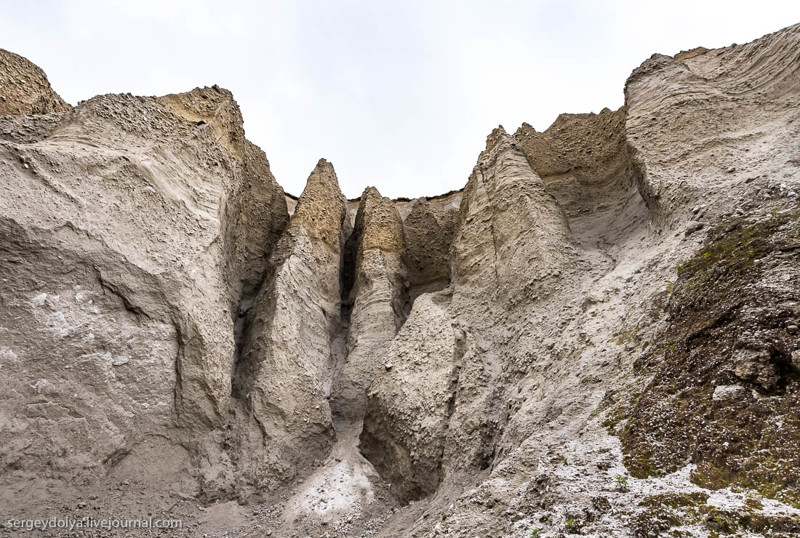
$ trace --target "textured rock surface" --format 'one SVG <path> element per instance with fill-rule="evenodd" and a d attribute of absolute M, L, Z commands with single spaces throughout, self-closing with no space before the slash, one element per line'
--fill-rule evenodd
<path fill-rule="evenodd" d="M 43 114 L 68 111 L 71 107 L 52 89 L 44 72 L 38 67 L 23 57 L 0 48 L 0 115 L 13 114 Z"/>
<path fill-rule="evenodd" d="M 393 491 L 401 501 L 416 500 L 434 492 L 438 486 L 441 478 L 441 459 L 453 401 L 452 384 L 455 373 L 455 338 L 446 306 L 437 304 L 436 296 L 426 294 L 419 298 L 411 315 L 396 339 L 392 343 L 385 357 L 387 367 L 377 377 L 370 395 L 361 438 L 361 451 L 393 486 Z"/>
<path fill-rule="evenodd" d="M 796 26 L 749 44 L 698 53 L 677 59 L 654 56 L 633 73 L 626 89 L 629 107 L 628 131 L 637 164 L 643 171 L 643 188 L 661 219 L 678 223 L 696 214 L 713 226 L 701 249 L 678 264 L 678 278 L 667 306 L 672 322 L 661 336 L 663 345 L 645 356 L 639 365 L 655 373 L 653 381 L 644 389 L 622 438 L 628 466 L 642 477 L 661 470 L 669 472 L 691 461 L 697 468 L 692 479 L 706 487 L 744 486 L 795 504 L 800 500 L 800 454 L 798 444 L 797 370 L 791 366 L 791 354 L 798 346 L 797 321 L 800 290 L 797 271 L 800 207 L 797 197 L 800 120 L 800 32 Z M 722 405 L 712 403 L 716 386 L 741 383 L 748 389 L 741 399 Z"/>
<path fill-rule="evenodd" d="M 229 92 L 209 87 L 162 99 L 101 95 L 68 112 L 43 116 L 2 116 L 1 173 L 8 192 L 0 200 L 2 223 L 3 372 L 12 384 L 4 396 L 3 465 L 25 474 L 51 468 L 56 476 L 113 472 L 118 465 L 134 466 L 149 439 L 165 445 L 163 452 L 182 459 L 215 458 L 228 414 L 234 341 L 235 299 L 247 279 L 257 279 L 266 269 L 264 250 L 275 241 L 287 218 L 281 190 L 269 173 L 265 157 L 244 140 L 239 111 Z M 156 461 L 136 478 L 166 483 L 181 468 L 170 469 Z M 248 221 L 264 225 L 258 232 L 234 232 Z M 18 136 L 32 127 L 40 128 L 34 135 Z"/>
<path fill-rule="evenodd" d="M 340 278 L 343 242 L 342 225 L 346 215 L 346 201 L 340 191 L 334 168 L 326 161 L 321 159 L 310 176 L 287 228 L 272 254 L 271 263 L 273 271 L 247 314 L 234 373 L 233 396 L 242 402 L 242 421 L 255 423 L 256 427 L 242 427 L 238 450 L 239 466 L 248 469 L 244 474 L 256 480 L 255 486 L 263 486 L 259 481 L 286 481 L 294 477 L 297 470 L 327 456 L 335 436 L 328 399 L 333 376 L 334 359 L 330 346 L 340 323 Z"/>
<path fill-rule="evenodd" d="M 627 152 L 625 125 L 627 109 L 623 107 L 614 112 L 605 109 L 599 114 L 562 114 L 543 134 L 524 123 L 515 134 L 532 167 L 544 182 L 547 189 L 556 199 L 567 215 L 572 233 L 576 240 L 587 246 L 610 241 L 599 234 L 618 226 L 629 225 L 629 219 L 619 219 L 624 210 L 635 211 L 639 196 L 636 186 L 635 170 Z"/>
<path fill-rule="evenodd" d="M 800 313 L 800 267 L 792 251 L 800 246 L 800 207 L 795 206 L 793 212 L 723 226 L 713 232 L 701 253 L 681 264 L 678 279 L 667 307 L 673 321 L 662 337 L 662 344 L 639 359 L 638 368 L 656 374 L 637 402 L 622 437 L 628 467 L 639 477 L 659 472 L 672 472 L 691 460 L 697 467 L 692 479 L 705 486 L 718 489 L 732 484 L 747 487 L 795 504 L 800 500 L 800 420 L 798 403 L 800 379 L 791 357 L 799 338 L 793 327 Z"/>
<path fill-rule="evenodd" d="M 650 57 L 627 81 L 625 107 L 596 114 L 561 115 L 543 134 L 524 124 L 512 137 L 500 127 L 491 133 L 464 190 L 428 199 L 390 201 L 369 187 L 359 200 L 344 200 L 331 164 L 321 159 L 300 199 L 284 194 L 271 175 L 265 154 L 246 140 L 237 106 L 228 92 L 215 87 L 159 98 L 102 96 L 62 110 L 40 71 L 18 57 L 6 55 L 3 70 L 38 74 L 37 83 L 14 95 L 26 106 L 0 119 L 0 380 L 0 502 L 9 517 L 98 514 L 163 515 L 188 521 L 191 536 L 519 536 L 796 535 L 800 532 L 798 391 L 800 346 L 800 149 L 800 25 L 744 45 Z"/>
<path fill-rule="evenodd" d="M 408 273 L 409 290 L 412 300 L 421 293 L 440 290 L 448 285 L 450 280 L 450 251 L 459 220 L 459 210 L 462 194 L 457 193 L 436 199 L 420 199 L 413 201 L 403 222 L 406 241 L 405 261 Z"/>
<path fill-rule="evenodd" d="M 354 260 L 346 260 L 353 264 L 352 273 L 353 283 L 347 282 L 348 276 L 343 277 L 347 288 L 352 283 L 352 289 L 343 291 L 349 295 L 347 309 L 353 308 L 351 312 L 345 312 L 349 317 L 346 349 L 335 376 L 332 398 L 337 413 L 346 421 L 359 420 L 363 417 L 367 390 L 377 372 L 382 368 L 381 358 L 405 319 L 404 308 L 406 302 L 405 267 L 403 263 L 404 245 L 403 224 L 399 213 L 391 200 L 382 197 L 376 189 L 368 188 L 361 197 L 353 231 L 349 240 L 356 250 Z"/>
<path fill-rule="evenodd" d="M 626 85 L 627 118 L 626 122 L 627 138 L 633 160 L 642 177 L 642 192 L 657 216 L 672 225 L 688 218 L 688 211 L 709 196 L 721 212 L 742 205 L 742 182 L 750 181 L 750 191 L 772 187 L 771 182 L 784 182 L 783 177 L 795 175 L 797 154 L 797 115 L 800 38 L 796 26 L 748 44 L 713 50 L 676 58 L 656 54 L 633 72 Z"/>
<path fill-rule="evenodd" d="M 461 221 L 453 246 L 453 278 L 456 297 L 468 301 L 480 297 L 501 304 L 535 300 L 537 293 L 543 293 L 575 255 L 570 229 L 562 209 L 530 166 L 518 143 L 499 126 L 487 139 L 487 145 L 466 185 L 461 204 Z"/>

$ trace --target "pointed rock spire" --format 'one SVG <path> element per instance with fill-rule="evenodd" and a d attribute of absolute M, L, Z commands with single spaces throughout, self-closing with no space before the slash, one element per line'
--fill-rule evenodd
<path fill-rule="evenodd" d="M 461 225 L 455 240 L 453 268 L 463 292 L 469 295 L 474 291 L 500 290 L 511 298 L 521 289 L 548 276 L 557 275 L 575 255 L 573 240 L 564 212 L 536 174 L 515 139 L 500 126 L 487 137 L 487 149 L 482 152 L 464 191 L 461 207 Z M 494 281 L 496 286 L 486 287 L 486 281 Z"/>
<path fill-rule="evenodd" d="M 259 473 L 266 464 L 272 467 L 271 472 L 286 479 L 307 472 L 313 461 L 325 459 L 335 435 L 327 396 L 333 374 L 331 338 L 339 326 L 341 305 L 342 227 L 346 214 L 346 201 L 340 190 L 333 166 L 322 158 L 311 174 L 287 229 L 279 241 L 271 260 L 273 274 L 256 299 L 249 315 L 241 356 L 234 374 L 234 396 L 240 408 L 240 465 L 246 473 Z"/>
<path fill-rule="evenodd" d="M 494 148 L 496 144 L 502 140 L 507 139 L 509 135 L 507 133 L 502 125 L 498 125 L 487 137 L 486 144 L 486 150 L 488 151 Z"/>
<path fill-rule="evenodd" d="M 392 199 L 382 197 L 378 190 L 374 187 L 367 187 L 362 194 L 356 219 L 356 229 L 361 235 L 361 240 L 359 248 L 361 252 L 371 249 L 378 249 L 390 252 L 400 252 L 403 247 L 403 225 L 398 211 Z"/>
<path fill-rule="evenodd" d="M 365 407 L 367 390 L 380 367 L 380 361 L 389 343 L 394 337 L 403 321 L 403 306 L 406 301 L 403 226 L 399 212 L 391 199 L 382 197 L 375 187 L 369 187 L 362 193 L 353 233 L 357 251 L 354 270 L 355 282 L 349 298 L 353 305 L 350 318 L 346 360 L 334 383 L 332 400 L 335 413 L 348 421 L 362 418 Z"/>
<path fill-rule="evenodd" d="M 309 177 L 305 188 L 299 199 L 290 225 L 297 226 L 302 224 L 310 234 L 323 240 L 329 245 L 338 247 L 341 240 L 342 223 L 346 214 L 346 200 L 339 187 L 338 180 L 333 165 L 325 159 L 320 159 Z"/>

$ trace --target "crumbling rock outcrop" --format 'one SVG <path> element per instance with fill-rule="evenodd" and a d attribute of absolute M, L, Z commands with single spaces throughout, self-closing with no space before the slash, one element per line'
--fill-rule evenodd
<path fill-rule="evenodd" d="M 545 283 L 558 279 L 577 256 L 565 216 L 533 170 L 515 141 L 500 127 L 492 133 L 462 195 L 459 223 L 453 245 L 451 289 L 418 297 L 408 320 L 384 359 L 391 369 L 377 378 L 370 393 L 361 441 L 363 454 L 388 478 L 402 500 L 415 500 L 434 491 L 446 472 L 485 467 L 492 454 L 491 439 L 495 433 L 491 417 L 495 414 L 493 378 L 489 365 L 498 358 L 476 345 L 472 327 L 479 333 L 489 332 L 502 311 L 536 300 Z"/>
<path fill-rule="evenodd" d="M 665 226 L 680 227 L 690 217 L 687 235 L 708 223 L 711 230 L 698 250 L 677 263 L 677 279 L 667 307 L 672 323 L 658 335 L 663 345 L 647 353 L 636 365 L 652 373 L 653 379 L 641 392 L 622 436 L 627 466 L 639 476 L 670 472 L 690 462 L 697 466 L 692 480 L 707 487 L 744 486 L 794 504 L 800 499 L 798 484 L 800 456 L 797 449 L 797 371 L 791 364 L 792 353 L 800 344 L 797 329 L 798 303 L 797 247 L 800 236 L 800 206 L 797 201 L 800 86 L 800 24 L 748 44 L 669 57 L 655 55 L 633 73 L 627 84 L 629 142 L 635 162 L 642 170 L 642 191 Z"/>
<path fill-rule="evenodd" d="M 800 314 L 800 268 L 791 252 L 800 245 L 800 207 L 792 213 L 769 215 L 755 222 L 742 220 L 717 227 L 701 252 L 682 263 L 668 308 L 673 321 L 661 336 L 663 344 L 638 360 L 637 368 L 654 373 L 653 380 L 642 390 L 621 437 L 629 470 L 639 477 L 661 472 L 673 472 L 690 461 L 697 466 L 692 478 L 702 485 L 715 489 L 735 484 L 793 503 L 800 501 L 800 448 L 797 443 L 800 424 L 797 413 L 800 396 L 800 370 L 792 362 L 792 354 L 799 341 L 796 320 Z"/>
<path fill-rule="evenodd" d="M 392 491 L 402 501 L 416 500 L 435 492 L 441 479 L 441 461 L 454 394 L 452 384 L 455 371 L 455 336 L 445 304 L 437 304 L 436 296 L 426 294 L 417 299 L 411 315 L 386 354 L 384 371 L 377 375 L 370 393 L 360 444 L 361 452 L 392 485 Z"/>
<path fill-rule="evenodd" d="M 335 437 L 328 398 L 334 365 L 331 344 L 340 322 L 340 278 L 343 243 L 342 228 L 346 213 L 346 200 L 340 191 L 333 166 L 323 158 L 312 172 L 286 229 L 270 257 L 271 273 L 246 315 L 240 349 L 237 355 L 233 383 L 233 397 L 241 402 L 240 420 L 254 424 L 256 428 L 241 427 L 237 431 L 237 462 L 253 480 L 286 481 L 315 460 L 325 458 Z"/>
<path fill-rule="evenodd" d="M 381 358 L 405 319 L 404 307 L 407 301 L 406 274 L 403 258 L 405 245 L 402 220 L 396 207 L 390 199 L 382 197 L 375 188 L 367 188 L 361 198 L 351 239 L 356 248 L 353 272 L 354 281 L 347 300 L 350 304 L 349 321 L 347 327 L 346 352 L 336 374 L 332 394 L 332 399 L 336 412 L 345 421 L 359 420 L 363 417 L 367 390 L 375 374 L 381 366 Z"/>
<path fill-rule="evenodd" d="M 582 244 L 590 246 L 599 242 L 611 243 L 617 241 L 614 233 L 621 223 L 616 222 L 624 211 L 635 212 L 637 203 L 642 200 L 636 184 L 635 170 L 628 155 L 625 127 L 627 109 L 623 107 L 616 111 L 603 110 L 598 114 L 561 114 L 545 132 L 539 133 L 528 124 L 523 124 L 514 135 L 536 173 L 541 177 L 547 189 L 556 199 L 567 215 L 573 236 Z"/>
<path fill-rule="evenodd" d="M 714 508 L 701 502 L 697 510 L 711 515 L 706 521 L 681 510 L 651 513 L 624 504 L 635 495 L 657 505 L 664 472 L 687 488 L 735 485 L 790 503 L 796 503 L 794 394 L 797 372 L 792 359 L 797 353 L 796 287 L 788 261 L 795 256 L 797 176 L 796 152 L 789 140 L 796 138 L 798 26 L 741 47 L 651 59 L 628 80 L 625 108 L 597 115 L 563 116 L 545 134 L 523 127 L 514 138 L 494 132 L 464 192 L 459 227 L 453 242 L 449 290 L 419 297 L 406 325 L 426 326 L 427 299 L 443 308 L 434 322 L 454 327 L 454 341 L 442 349 L 413 390 L 395 365 L 431 354 L 408 353 L 408 359 L 393 351 L 414 338 L 401 332 L 392 344 L 391 370 L 377 379 L 371 392 L 361 441 L 363 451 L 404 500 L 415 499 L 436 487 L 425 509 L 440 516 L 440 523 L 427 523 L 412 506 L 402 528 L 407 535 L 526 534 L 530 528 L 575 531 L 578 527 L 622 535 L 644 535 L 682 523 L 702 535 L 720 523 L 752 532 L 765 532 L 764 517 L 779 529 L 800 529 L 796 512 L 784 519 Z M 619 449 L 600 432 L 605 427 L 621 436 L 627 471 L 607 457 Z M 493 198 L 510 177 L 522 179 L 511 205 Z M 712 219 L 726 219 L 708 245 L 694 241 Z M 626 525 L 605 519 L 613 506 L 636 517 Z M 582 497 L 581 491 L 612 491 L 615 473 L 621 486 L 609 496 Z M 544 181 L 521 164 L 515 146 Z M 626 471 L 647 481 L 629 486 Z M 756 214 L 755 221 L 736 223 L 739 216 Z M 464 485 L 465 476 L 477 480 L 479 486 Z"/>
<path fill-rule="evenodd" d="M 320 160 L 299 199 L 285 194 L 275 181 L 264 153 L 245 139 L 241 115 L 230 93 L 215 86 L 163 97 L 98 96 L 70 109 L 53 94 L 40 71 L 17 56 L 0 54 L 0 75 L 16 109 L 0 109 L 0 377 L 0 501 L 11 518 L 108 510 L 178 513 L 202 535 L 403 536 L 657 535 L 674 529 L 693 535 L 798 533 L 798 385 L 800 356 L 799 189 L 800 24 L 741 46 L 652 57 L 630 75 L 622 109 L 561 116 L 543 134 L 524 124 L 512 137 L 500 127 L 492 132 L 463 190 L 421 200 L 388 200 L 369 187 L 359 200 L 344 200 L 332 164 Z"/>
<path fill-rule="evenodd" d="M 21 56 L 0 48 L 0 115 L 12 114 L 16 115 L 35 114 L 45 114 L 68 111 L 71 107 L 52 89 L 46 75 L 40 68 Z"/>

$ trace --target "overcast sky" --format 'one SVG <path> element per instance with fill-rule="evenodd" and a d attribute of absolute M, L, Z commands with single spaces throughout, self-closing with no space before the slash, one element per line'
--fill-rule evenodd
<path fill-rule="evenodd" d="M 0 46 L 26 57 L 44 69 L 56 91 L 72 104 L 98 94 L 126 92 L 142 95 L 162 95 L 216 83 L 232 91 L 243 112 L 247 136 L 266 151 L 276 178 L 286 191 L 299 195 L 316 161 L 323 156 L 334 163 L 344 194 L 355 198 L 370 184 L 389 197 L 437 194 L 463 187 L 490 130 L 501 123 L 511 132 L 524 121 L 544 131 L 560 112 L 598 112 L 604 107 L 615 109 L 623 104 L 623 84 L 631 71 L 654 52 L 671 54 L 697 46 L 716 47 L 745 42 L 800 21 L 800 1 L 735 1 L 670 0 L 665 2 L 597 0 L 553 1 L 266 1 L 142 0 L 0 1 Z"/>

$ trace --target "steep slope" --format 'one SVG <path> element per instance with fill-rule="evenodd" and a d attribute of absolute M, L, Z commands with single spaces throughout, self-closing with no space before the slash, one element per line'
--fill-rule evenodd
<path fill-rule="evenodd" d="M 71 108 L 51 87 L 46 75 L 40 68 L 21 56 L 0 48 L 0 115 L 17 114 L 44 114 L 67 111 Z"/>
<path fill-rule="evenodd" d="M 495 336 L 493 327 L 506 311 L 533 300 L 559 278 L 569 259 L 577 257 L 563 213 L 531 168 L 515 141 L 500 128 L 492 133 L 464 191 L 461 203 L 461 223 L 453 243 L 452 286 L 443 292 L 419 296 L 406 325 L 388 350 L 385 360 L 392 367 L 377 378 L 371 391 L 362 436 L 362 451 L 395 486 L 401 500 L 416 500 L 435 491 L 446 472 L 483 470 L 492 459 L 494 438 L 501 413 L 501 395 L 495 392 L 501 365 L 495 349 L 489 350 L 485 343 Z"/>
<path fill-rule="evenodd" d="M 45 468 L 51 478 L 120 476 L 195 494 L 205 478 L 194 470 L 220 458 L 224 425 L 228 420 L 236 306 L 243 291 L 266 273 L 266 253 L 288 220 L 281 190 L 269 173 L 265 155 L 245 141 L 240 113 L 229 92 L 213 87 L 164 98 L 98 96 L 68 112 L 39 116 L 0 116 L 0 168 L 6 193 L 0 199 L 3 326 L 2 367 L 8 388 L 3 397 L 2 466 L 13 471 L 2 478 L 16 484 L 3 489 L 13 498 L 20 487 L 31 488 Z M 242 229 L 249 221 L 263 227 L 253 232 Z"/>
<path fill-rule="evenodd" d="M 795 26 L 749 44 L 670 58 L 655 55 L 633 73 L 626 88 L 629 111 L 627 126 L 632 154 L 642 173 L 642 187 L 659 219 L 678 228 L 691 219 L 687 232 L 700 226 L 713 226 L 701 248 L 678 264 L 678 278 L 667 306 L 671 323 L 660 336 L 663 345 L 642 357 L 640 367 L 655 374 L 634 408 L 622 438 L 628 466 L 638 476 L 672 471 L 690 461 L 697 466 L 691 478 L 706 487 L 745 486 L 796 505 L 800 500 L 800 453 L 798 449 L 798 368 L 792 361 L 800 344 L 797 330 L 800 284 L 797 272 L 800 208 L 797 196 L 800 177 L 800 125 L 800 26 Z"/>
<path fill-rule="evenodd" d="M 798 388 L 800 384 L 800 146 L 800 31 L 799 24 L 745 45 L 649 58 L 626 82 L 624 108 L 561 116 L 542 134 L 525 124 L 513 135 L 494 129 L 463 190 L 427 199 L 391 201 L 371 187 L 357 200 L 344 200 L 332 164 L 320 159 L 299 199 L 286 195 L 274 181 L 264 154 L 245 139 L 239 110 L 229 93 L 216 87 L 158 98 L 102 96 L 63 110 L 43 82 L 14 114 L 0 116 L 0 264 L 0 376 L 8 388 L 0 398 L 0 499 L 11 517 L 100 513 L 158 514 L 185 520 L 191 536 L 520 536 L 795 535 L 800 533 Z M 9 69 L 37 70 L 17 57 Z"/>
<path fill-rule="evenodd" d="M 254 301 L 245 321 L 244 334 L 234 373 L 233 397 L 243 403 L 242 420 L 255 423 L 256 427 L 243 427 L 236 430 L 243 434 L 239 441 L 237 466 L 254 481 L 257 488 L 273 481 L 286 482 L 314 462 L 327 456 L 335 436 L 328 399 L 334 365 L 331 343 L 340 320 L 340 278 L 343 243 L 342 226 L 346 213 L 346 202 L 339 189 L 334 169 L 327 161 L 321 159 L 310 176 L 286 230 L 272 254 L 271 263 L 274 271 Z"/>

